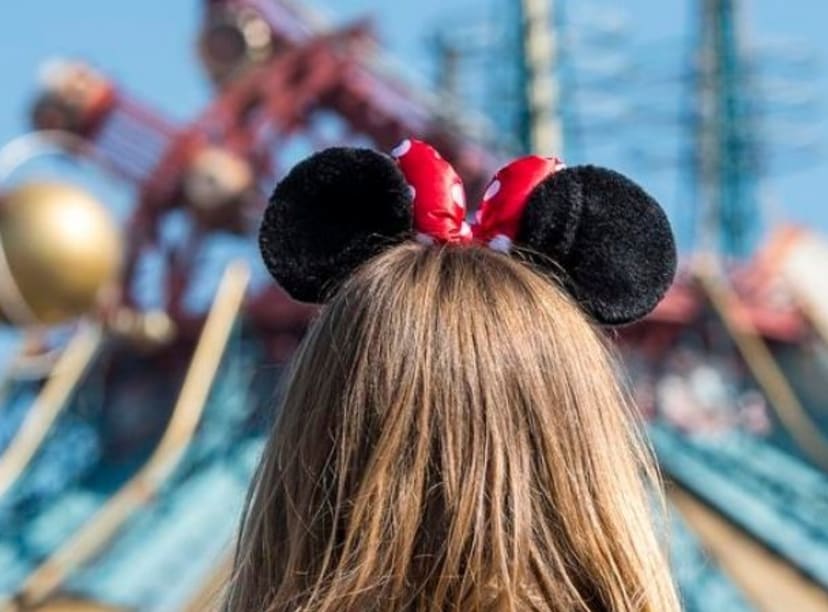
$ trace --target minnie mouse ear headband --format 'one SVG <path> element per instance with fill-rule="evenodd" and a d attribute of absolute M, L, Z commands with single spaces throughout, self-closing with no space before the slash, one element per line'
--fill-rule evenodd
<path fill-rule="evenodd" d="M 611 170 L 593 166 L 566 167 L 558 158 L 522 157 L 501 168 L 489 184 L 473 224 L 466 223 L 465 193 L 459 176 L 437 151 L 423 142 L 407 139 L 388 156 L 368 149 L 330 148 L 315 154 L 296 165 L 277 186 L 266 209 L 259 236 L 264 261 L 271 274 L 291 296 L 300 301 L 319 302 L 361 264 L 394 244 L 413 238 L 425 243 L 477 243 L 507 253 L 518 250 L 540 269 L 561 280 L 583 309 L 602 325 L 619 325 L 640 319 L 653 309 L 672 282 L 676 265 L 675 242 L 666 216 L 656 201 L 634 182 Z"/>

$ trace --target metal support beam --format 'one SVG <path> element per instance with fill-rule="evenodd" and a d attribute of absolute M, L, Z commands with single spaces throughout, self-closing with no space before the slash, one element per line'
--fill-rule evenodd
<path fill-rule="evenodd" d="M 524 140 L 531 151 L 544 155 L 563 154 L 563 131 L 558 107 L 559 91 L 556 75 L 557 51 L 557 38 L 553 27 L 554 13 L 554 0 L 521 0 L 522 13 L 524 96 L 527 113 L 527 121 Z"/>

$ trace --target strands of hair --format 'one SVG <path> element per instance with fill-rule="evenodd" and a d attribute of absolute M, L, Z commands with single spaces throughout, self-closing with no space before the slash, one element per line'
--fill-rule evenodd
<path fill-rule="evenodd" d="M 544 275 L 514 258 L 477 246 L 424 246 L 413 242 L 395 246 L 366 263 L 345 281 L 320 314 L 297 354 L 276 422 L 253 485 L 240 532 L 236 563 L 224 605 L 227 611 L 422 611 L 433 610 L 676 611 L 680 608 L 651 514 L 647 489 L 658 490 L 656 473 L 628 402 L 616 383 L 612 358 L 601 335 L 566 292 Z"/>

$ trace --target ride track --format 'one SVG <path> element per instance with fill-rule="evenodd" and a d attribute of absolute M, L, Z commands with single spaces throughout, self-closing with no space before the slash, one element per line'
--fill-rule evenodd
<path fill-rule="evenodd" d="M 714 436 L 681 433 L 664 423 L 654 422 L 649 424 L 649 433 L 664 472 L 672 484 L 668 496 L 700 538 L 707 550 L 755 605 L 764 610 L 824 610 L 828 605 L 828 527 L 824 519 L 828 510 L 828 475 L 767 442 L 738 430 Z M 825 465 L 828 449 L 825 439 L 803 408 L 793 388 L 762 337 L 753 325 L 739 297 L 716 270 L 706 265 L 696 274 L 700 287 L 752 375 L 767 397 L 782 426 L 817 465 Z"/>
<path fill-rule="evenodd" d="M 98 352 L 103 337 L 100 328 L 92 325 L 80 325 L 55 363 L 47 379 L 28 411 L 14 438 L 0 456 L 0 499 L 9 490 L 25 471 L 29 464 L 40 448 L 58 417 L 66 406 L 72 394 L 82 381 L 84 375 L 93 362 Z"/>
<path fill-rule="evenodd" d="M 249 276 L 246 266 L 238 263 L 228 266 L 206 320 L 168 424 L 163 436 L 151 456 L 137 473 L 131 478 L 88 520 L 75 533 L 28 576 L 17 593 L 0 603 L 0 610 L 30 609 L 43 602 L 80 566 L 97 554 L 118 531 L 133 513 L 151 500 L 174 470 L 192 439 L 200 420 L 211 385 L 234 324 L 241 308 Z"/>
<path fill-rule="evenodd" d="M 828 592 L 800 573 L 797 568 L 769 550 L 753 534 L 748 533 L 726 518 L 715 508 L 701 500 L 694 494 L 676 483 L 671 483 L 667 493 L 669 501 L 678 511 L 693 530 L 707 551 L 736 585 L 740 587 L 750 602 L 764 612 L 821 612 L 828 609 Z M 703 606 L 696 608 L 701 612 L 712 609 Z"/>

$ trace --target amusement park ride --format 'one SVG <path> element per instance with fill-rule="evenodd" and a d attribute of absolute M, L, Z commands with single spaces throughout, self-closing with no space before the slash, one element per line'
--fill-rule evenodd
<path fill-rule="evenodd" d="M 368 143 L 386 150 L 410 134 L 428 139 L 446 153 L 472 190 L 479 190 L 500 160 L 445 113 L 445 101 L 413 89 L 386 67 L 367 23 L 327 30 L 315 16 L 283 0 L 205 0 L 199 55 L 215 87 L 215 99 L 188 124 L 177 125 L 90 66 L 73 60 L 51 64 L 44 74 L 44 88 L 32 107 L 33 132 L 17 145 L 23 162 L 47 149 L 83 159 L 133 187 L 136 199 L 121 230 L 102 205 L 81 189 L 61 182 L 23 182 L 0 193 L 0 311 L 6 323 L 27 331 L 3 383 L 0 437 L 0 609 L 200 610 L 229 564 L 236 517 L 262 440 L 279 368 L 295 347 L 315 309 L 290 301 L 276 286 L 252 283 L 249 263 L 226 260 L 212 303 L 192 305 L 204 257 L 216 238 L 250 243 L 269 188 L 298 153 L 340 143 Z M 722 271 L 712 259 L 692 263 L 650 319 L 616 334 L 632 370 L 633 391 L 651 422 L 654 445 L 667 475 L 677 484 L 676 504 L 730 577 L 706 561 L 698 542 L 675 512 L 677 576 L 689 610 L 749 610 L 748 599 L 769 606 L 768 587 L 806 606 L 828 602 L 828 526 L 820 517 L 828 508 L 825 405 L 828 390 L 792 375 L 806 354 L 818 359 L 828 330 L 828 305 L 819 266 L 828 252 L 813 236 L 791 230 L 781 235 L 749 263 Z M 725 417 L 711 409 L 703 423 L 680 407 L 716 384 L 699 360 L 710 356 L 737 381 L 725 389 L 738 408 Z M 161 302 L 146 308 L 141 301 L 143 261 L 160 259 Z M 766 578 L 765 586 L 739 572 L 744 561 L 727 555 L 747 541 L 757 546 L 750 569 Z M 802 577 L 773 579 L 793 566 Z M 688 370 L 709 384 L 689 382 Z M 718 436 L 695 436 L 706 427 Z"/>

